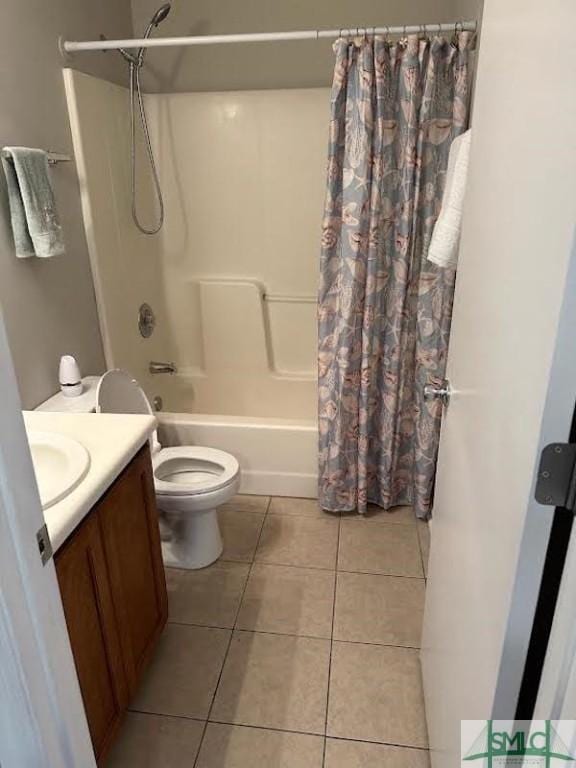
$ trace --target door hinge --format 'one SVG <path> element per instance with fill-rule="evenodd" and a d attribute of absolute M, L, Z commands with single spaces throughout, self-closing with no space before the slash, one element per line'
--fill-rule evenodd
<path fill-rule="evenodd" d="M 546 446 L 541 454 L 535 490 L 535 498 L 540 504 L 565 508 L 574 511 L 576 506 L 576 443 L 553 443 Z"/>
<path fill-rule="evenodd" d="M 36 532 L 36 538 L 41 559 L 42 564 L 44 565 L 53 557 L 53 551 L 49 535 L 46 524 L 45 524 Z"/>

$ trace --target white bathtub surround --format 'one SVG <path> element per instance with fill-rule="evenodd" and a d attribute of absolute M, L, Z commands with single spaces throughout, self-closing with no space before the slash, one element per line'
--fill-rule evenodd
<path fill-rule="evenodd" d="M 318 430 L 316 422 L 311 420 L 281 419 L 181 413 L 162 413 L 158 414 L 160 440 L 164 446 L 187 445 L 199 445 L 215 447 L 230 453 L 237 458 L 242 469 L 240 492 L 247 494 L 317 498 L 317 454 Z"/>
<path fill-rule="evenodd" d="M 330 98 L 329 88 L 206 93 L 146 94 L 146 105 L 167 213 L 163 230 L 153 239 L 140 234 L 132 223 L 129 192 L 125 182 L 130 176 L 128 95 L 126 89 L 72 70 L 64 71 L 77 166 L 81 180 L 83 212 L 108 367 L 122 367 L 138 378 L 150 398 L 160 394 L 168 411 L 313 420 L 316 415 L 316 317 L 318 230 L 323 208 L 326 145 Z M 152 305 L 158 322 L 151 338 L 141 340 L 134 322 L 141 302 Z M 175 360 L 179 373 L 173 377 L 150 377 L 147 364 L 153 360 Z M 143 173 L 138 203 L 153 215 L 153 191 Z M 139 163 L 146 163 L 143 146 L 137 147 Z"/>
<path fill-rule="evenodd" d="M 81 443 L 90 455 L 90 467 L 80 483 L 62 500 L 43 511 L 53 549 L 56 551 L 149 438 L 156 425 L 156 420 L 151 416 L 130 414 L 56 413 L 34 411 L 23 413 L 27 430 L 48 433 L 53 432 L 73 439 Z"/>

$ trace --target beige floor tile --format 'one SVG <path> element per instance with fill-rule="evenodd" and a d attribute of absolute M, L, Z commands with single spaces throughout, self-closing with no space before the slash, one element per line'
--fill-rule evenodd
<path fill-rule="evenodd" d="M 326 742 L 326 751 L 325 768 L 429 768 L 430 764 L 428 751 L 382 745 L 332 739 L 328 738 Z"/>
<path fill-rule="evenodd" d="M 225 511 L 246 512 L 263 514 L 267 511 L 270 501 L 270 497 L 266 496 L 246 495 L 238 494 L 220 508 Z"/>
<path fill-rule="evenodd" d="M 319 734 L 324 734 L 330 648 L 329 640 L 235 631 L 219 685 L 211 715 L 212 720 L 229 723 L 249 725 Z"/>
<path fill-rule="evenodd" d="M 338 568 L 342 570 L 390 575 L 423 577 L 423 573 L 418 540 L 417 526 L 380 523 L 376 524 L 368 522 L 341 520 Z"/>
<path fill-rule="evenodd" d="M 204 569 L 194 570 L 166 569 L 169 604 L 169 620 L 174 622 L 226 628 L 233 627 L 250 568 L 250 564 L 220 561 Z"/>
<path fill-rule="evenodd" d="M 324 738 L 319 736 L 289 733 L 255 728 L 208 723 L 196 768 L 322 768 Z"/>
<path fill-rule="evenodd" d="M 430 552 L 430 524 L 425 521 L 419 521 L 417 527 L 421 552 L 424 571 L 426 576 L 428 575 L 428 563 Z"/>
<path fill-rule="evenodd" d="M 317 499 L 296 498 L 282 497 L 272 497 L 270 505 L 269 512 L 273 514 L 279 514 L 303 516 L 319 518 L 338 518 L 340 513 L 332 513 L 322 510 Z"/>
<path fill-rule="evenodd" d="M 355 520 L 361 522 L 380 522 L 404 524 L 416 524 L 416 519 L 412 507 L 408 506 L 399 506 L 386 510 L 374 504 L 370 504 L 367 513 L 363 515 L 356 513 L 343 513 L 343 517 L 348 520 Z"/>
<path fill-rule="evenodd" d="M 331 637 L 332 618 L 334 598 L 334 574 L 328 571 L 295 567 L 254 563 L 243 598 L 236 627 L 241 629 L 329 638 Z"/>
<path fill-rule="evenodd" d="M 334 619 L 334 638 L 338 640 L 403 646 L 420 648 L 422 620 L 424 606 L 425 584 L 423 579 L 349 573 L 339 573 L 337 579 L 336 599 Z"/>
<path fill-rule="evenodd" d="M 206 719 L 224 659 L 230 636 L 230 630 L 167 624 L 153 660 L 131 705 L 132 710 L 159 714 Z"/>
<path fill-rule="evenodd" d="M 262 513 L 238 511 L 234 509 L 222 507 L 218 511 L 218 516 L 224 547 L 223 552 L 220 559 L 239 562 L 252 562 L 265 515 Z"/>
<path fill-rule="evenodd" d="M 185 766 L 193 766 L 201 742 L 204 726 L 203 721 L 136 713 L 128 713 L 120 732 L 118 740 L 114 746 L 106 763 L 106 768 L 181 768 Z"/>
<path fill-rule="evenodd" d="M 254 561 L 280 564 L 331 569 L 335 569 L 339 519 L 318 519 L 286 515 L 273 515 L 269 514 L 266 518 Z"/>
<path fill-rule="evenodd" d="M 411 649 L 349 643 L 334 641 L 332 650 L 327 735 L 345 738 L 388 743 L 403 746 L 428 748 L 418 650 Z"/>

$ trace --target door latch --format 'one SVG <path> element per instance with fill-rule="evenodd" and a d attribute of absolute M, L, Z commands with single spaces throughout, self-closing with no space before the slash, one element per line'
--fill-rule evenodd
<path fill-rule="evenodd" d="M 44 525 L 36 532 L 36 538 L 41 559 L 42 564 L 45 565 L 52 557 L 53 551 L 48 531 L 46 525 Z"/>
<path fill-rule="evenodd" d="M 576 506 L 576 443 L 553 443 L 548 445 L 542 450 L 535 488 L 535 498 L 541 504 L 549 506 L 562 507 L 574 511 Z"/>
<path fill-rule="evenodd" d="M 450 382 L 446 379 L 444 379 L 439 387 L 438 387 L 433 384 L 426 384 L 423 389 L 424 400 L 440 399 L 444 406 L 448 406 L 451 394 Z"/>

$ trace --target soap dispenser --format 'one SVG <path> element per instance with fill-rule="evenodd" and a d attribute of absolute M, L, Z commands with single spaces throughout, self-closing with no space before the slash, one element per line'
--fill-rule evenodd
<path fill-rule="evenodd" d="M 59 378 L 60 388 L 64 396 L 71 397 L 76 397 L 82 394 L 83 390 L 80 369 L 74 357 L 70 355 L 62 355 L 59 367 Z"/>

